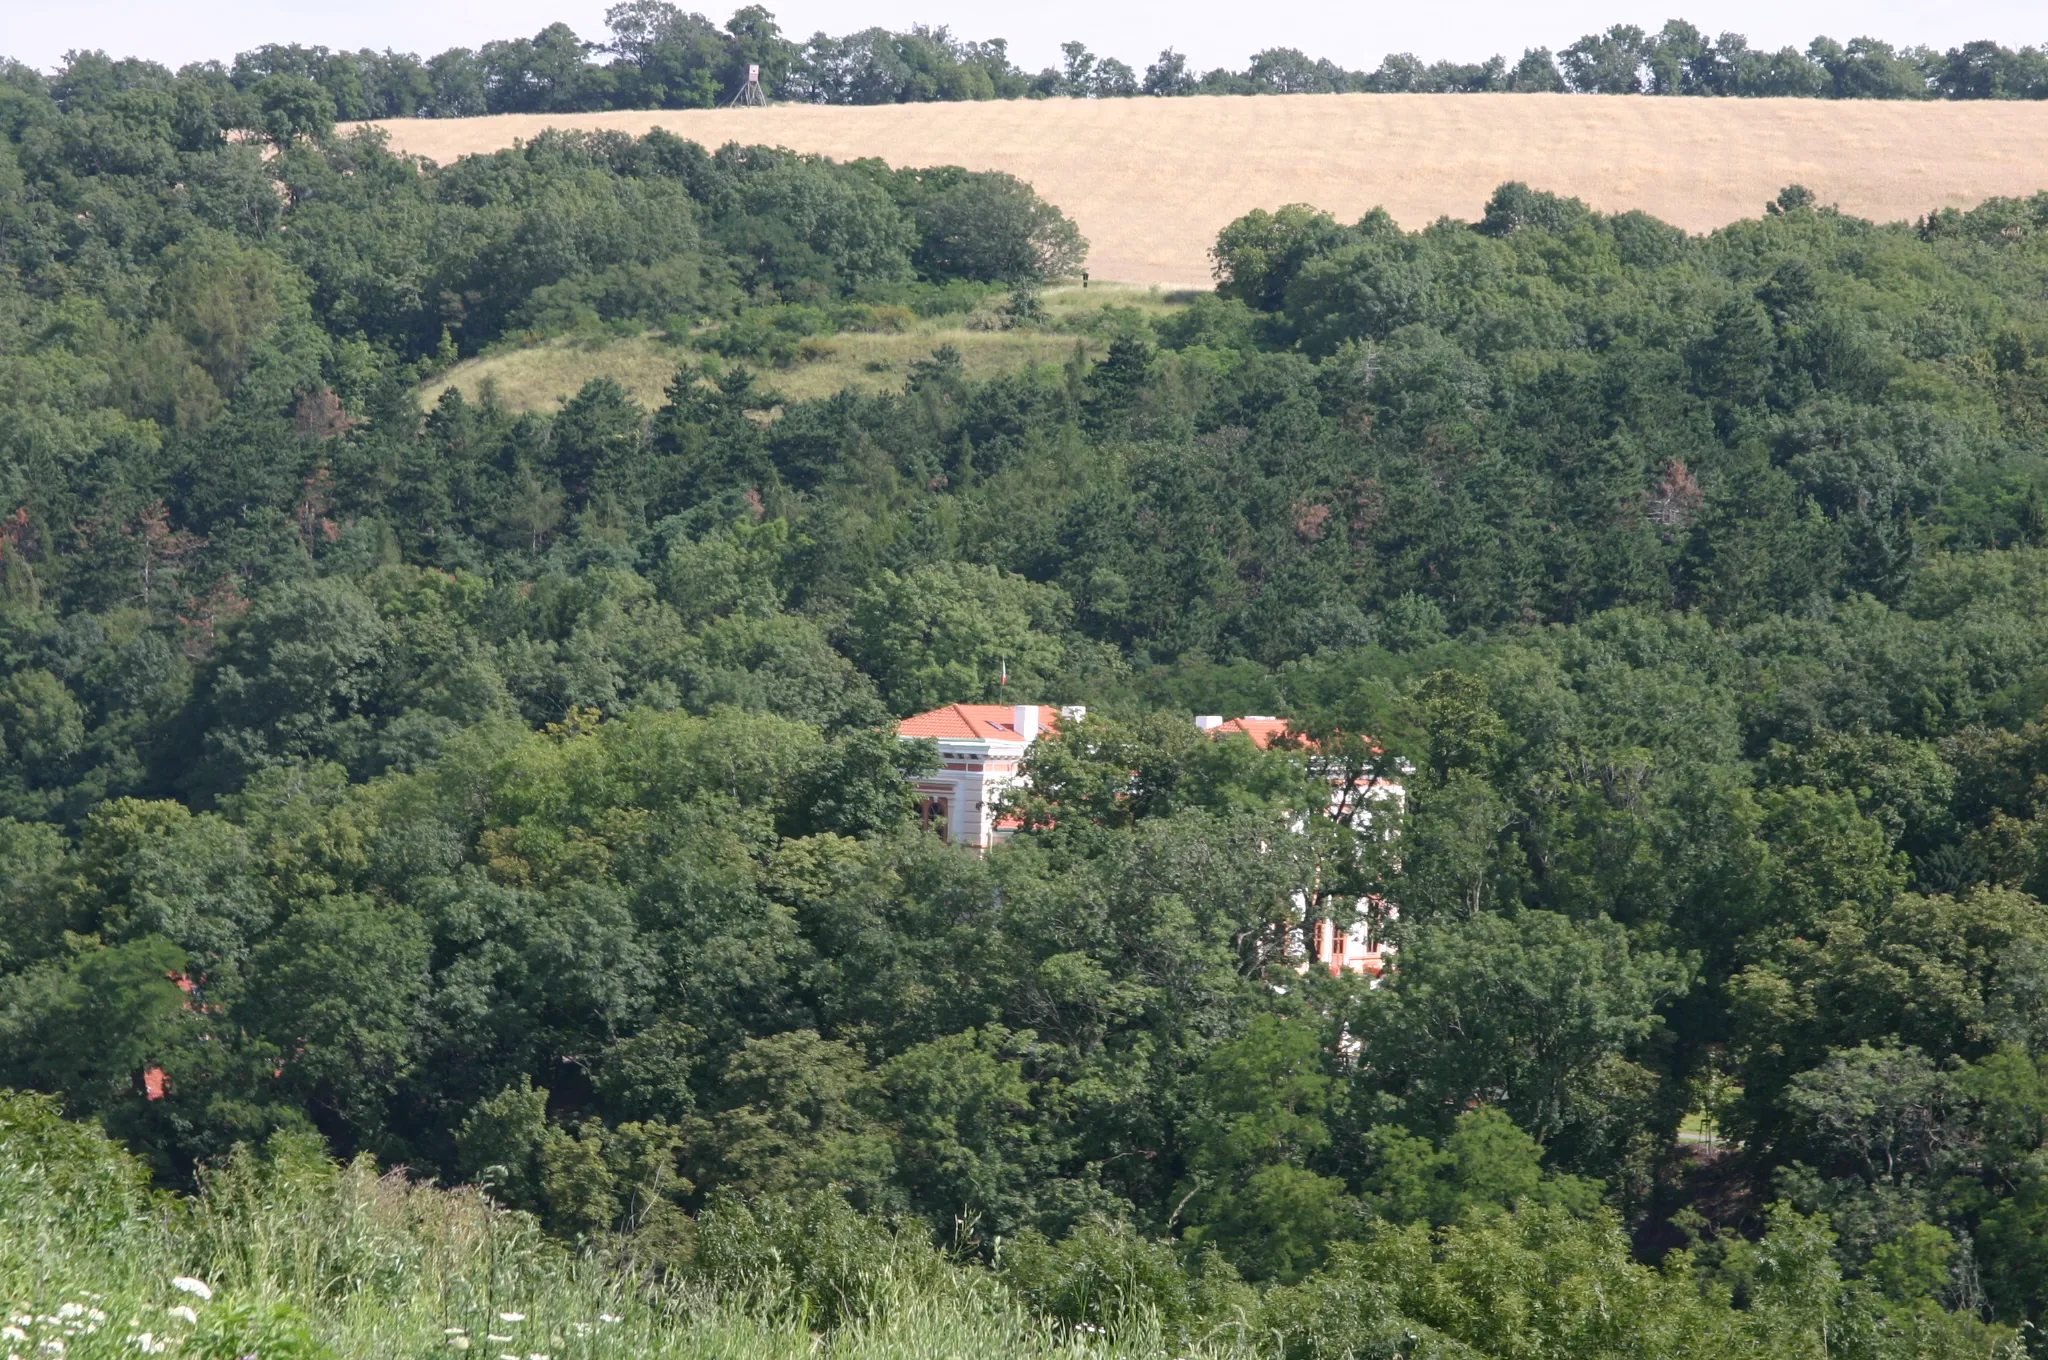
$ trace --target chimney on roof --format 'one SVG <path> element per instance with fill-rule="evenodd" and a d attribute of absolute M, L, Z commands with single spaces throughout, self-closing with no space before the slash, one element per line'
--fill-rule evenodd
<path fill-rule="evenodd" d="M 1221 726 L 1224 720 L 1220 715 L 1197 715 L 1194 721 L 1198 730 L 1206 732 Z"/>
<path fill-rule="evenodd" d="M 1027 744 L 1035 740 L 1039 732 L 1040 722 L 1040 708 L 1036 705 L 1014 705 L 1013 710 L 1013 726 L 1020 740 Z"/>

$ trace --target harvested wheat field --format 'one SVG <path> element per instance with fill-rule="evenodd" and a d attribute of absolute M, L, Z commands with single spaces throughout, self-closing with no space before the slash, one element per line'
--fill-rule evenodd
<path fill-rule="evenodd" d="M 1579 197 L 1603 211 L 1639 208 L 1692 231 L 1708 230 L 1757 213 L 1787 183 L 1800 182 L 1850 213 L 1888 221 L 2048 187 L 2048 102 L 1917 103 L 1492 94 L 1215 97 L 671 111 L 388 121 L 393 147 L 440 161 L 501 147 L 550 127 L 644 132 L 657 126 L 705 144 L 764 143 L 841 158 L 878 157 L 898 167 L 951 164 L 1015 173 L 1075 218 L 1092 245 L 1089 267 L 1096 277 L 1141 284 L 1207 284 L 1207 249 L 1221 227 L 1250 208 L 1305 201 L 1351 220 L 1378 204 L 1411 229 L 1443 215 L 1474 219 L 1494 186 L 1509 178 Z"/>

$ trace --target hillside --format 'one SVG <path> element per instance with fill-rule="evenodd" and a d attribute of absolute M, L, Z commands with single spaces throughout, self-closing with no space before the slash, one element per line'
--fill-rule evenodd
<path fill-rule="evenodd" d="M 1516 178 L 1612 212 L 1637 208 L 1695 232 L 1753 216 L 1780 187 L 1797 181 L 1852 214 L 1890 221 L 2048 187 L 2048 103 L 1948 104 L 1484 94 L 1018 101 L 932 105 L 541 115 L 383 122 L 395 149 L 444 161 L 529 138 L 548 126 L 643 132 L 658 126 L 711 146 L 738 139 L 842 158 L 878 157 L 894 165 L 958 165 L 1013 172 L 1074 217 L 1091 243 L 1090 271 L 1098 278 L 1175 286 L 1208 282 L 1207 250 L 1221 227 L 1251 208 L 1306 201 L 1350 220 L 1378 204 L 1411 230 L 1444 215 L 1474 219 L 1495 185 Z"/>
<path fill-rule="evenodd" d="M 0 66 L 0 1236 L 1 1355 L 342 1360 L 668 1357 L 1313 1360 L 1342 1354 L 1591 1360 L 1983 1360 L 2031 1353 L 2048 1311 L 2048 192 L 1881 225 L 1778 192 L 1772 211 L 1701 234 L 1510 181 L 1561 182 L 1544 158 L 1479 171 L 1461 223 L 1356 212 L 1400 187 L 1326 129 L 1359 201 L 1245 214 L 1218 234 L 1214 289 L 1071 283 L 1080 228 L 1012 175 L 931 165 L 959 147 L 885 147 L 903 167 L 658 135 L 552 136 L 438 165 L 338 136 L 310 77 L 167 70 L 82 54 L 56 74 Z M 1080 162 L 1094 143 L 1058 122 L 1161 117 L 1143 105 L 917 109 L 923 127 L 1010 118 Z M 1202 159 L 1100 157 L 1092 231 L 1176 211 L 1138 201 Z M 1586 166 L 1620 156 L 1562 121 L 1683 117 L 1647 101 L 1520 104 Z M 1782 115 L 1932 127 L 1947 111 L 1799 106 Z M 1032 745 L 973 748 L 933 711 L 965 705 Z M 1881 216 L 1806 165 L 1765 166 L 1739 213 L 1790 177 Z M 1297 111 L 1513 109 L 1515 104 L 1330 100 Z M 1406 148 L 1452 168 L 1453 132 Z M 1669 174 L 1713 178 L 1704 140 Z"/>

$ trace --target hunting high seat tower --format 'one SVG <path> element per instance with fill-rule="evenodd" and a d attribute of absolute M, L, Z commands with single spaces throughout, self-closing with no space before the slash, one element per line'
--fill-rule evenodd
<path fill-rule="evenodd" d="M 746 83 L 729 103 L 727 107 L 764 107 L 769 103 L 760 82 L 760 66 L 756 64 L 748 64 Z"/>

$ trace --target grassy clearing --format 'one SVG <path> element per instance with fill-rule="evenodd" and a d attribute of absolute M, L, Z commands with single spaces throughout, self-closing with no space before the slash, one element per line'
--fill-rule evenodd
<path fill-rule="evenodd" d="M 1075 336 L 1026 331 L 986 332 L 936 327 L 898 334 L 844 333 L 813 342 L 828 351 L 822 359 L 768 372 L 766 382 L 792 400 L 818 399 L 850 387 L 872 391 L 901 390 L 916 363 L 929 358 L 940 345 L 951 344 L 961 355 L 967 377 L 981 379 L 1023 368 L 1034 362 L 1061 363 L 1072 356 L 1077 340 Z M 1091 356 L 1101 350 L 1101 343 L 1085 339 L 1079 341 Z"/>
<path fill-rule="evenodd" d="M 460 391 L 467 400 L 477 401 L 487 384 L 495 389 L 496 400 L 516 412 L 553 412 L 591 379 L 608 376 L 620 382 L 639 402 L 652 408 L 663 403 L 663 392 L 686 353 L 653 334 L 623 338 L 598 337 L 555 340 L 524 348 L 501 350 L 462 362 L 423 384 L 416 392 L 423 405 L 430 406 L 450 387 Z"/>
<path fill-rule="evenodd" d="M 1156 287 L 1144 289 L 1122 284 L 1097 284 L 1091 287 L 1069 284 L 1044 290 L 1041 296 L 1045 307 L 1057 322 L 1072 325 L 1107 308 L 1134 308 L 1150 319 L 1157 319 L 1182 309 L 1198 294 L 1198 290 L 1165 290 Z"/>
<path fill-rule="evenodd" d="M 1048 290 L 1041 296 L 1052 325 L 1048 330 L 995 330 L 978 328 L 979 317 L 945 316 L 900 333 L 845 332 L 810 342 L 813 359 L 765 371 L 767 383 L 793 401 L 815 399 L 849 388 L 874 392 L 901 390 L 916 363 L 948 343 L 961 354 L 967 377 L 978 380 L 1038 363 L 1065 363 L 1079 346 L 1088 358 L 1100 357 L 1121 316 L 1134 312 L 1152 321 L 1185 306 L 1189 294 L 1111 287 L 1067 286 Z M 473 402 L 490 383 L 499 402 L 517 412 L 552 413 L 594 377 L 614 377 L 645 407 L 658 407 L 679 364 L 699 358 L 699 352 L 653 332 L 636 336 L 575 336 L 515 349 L 503 349 L 463 362 L 421 385 L 416 395 L 427 406 L 452 386 Z"/>

